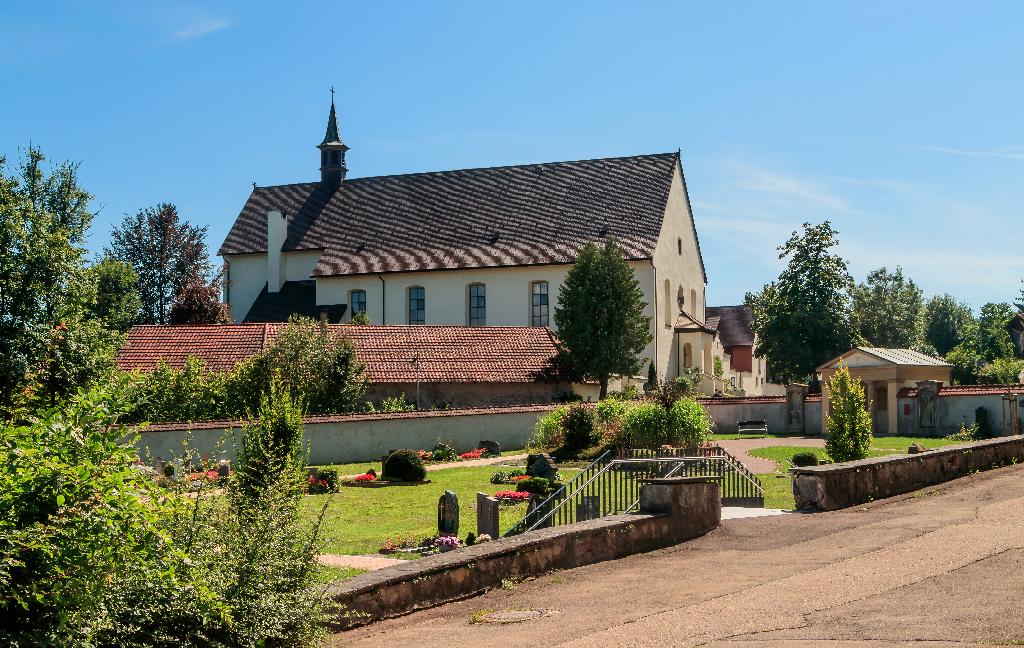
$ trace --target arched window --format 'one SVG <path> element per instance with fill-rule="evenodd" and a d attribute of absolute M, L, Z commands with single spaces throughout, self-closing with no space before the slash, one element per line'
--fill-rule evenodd
<path fill-rule="evenodd" d="M 547 281 L 535 281 L 531 283 L 531 317 L 530 321 L 532 326 L 549 326 L 549 293 Z"/>
<path fill-rule="evenodd" d="M 677 302 L 678 312 L 683 312 L 685 304 L 685 292 L 684 287 L 680 286 L 677 292 Z"/>
<path fill-rule="evenodd" d="M 698 311 L 697 298 L 697 294 L 695 289 L 691 289 L 690 294 L 690 309 L 692 313 L 695 317 L 699 317 L 700 315 Z"/>
<path fill-rule="evenodd" d="M 349 300 L 351 315 L 354 316 L 359 313 L 366 313 L 366 290 L 350 290 L 350 296 Z"/>
<path fill-rule="evenodd" d="M 682 240 L 681 238 L 677 238 L 677 246 L 678 254 L 682 256 Z"/>
<path fill-rule="evenodd" d="M 671 305 L 671 283 L 669 279 L 664 279 L 664 322 L 666 326 L 671 326 L 674 321 L 674 314 Z"/>
<path fill-rule="evenodd" d="M 468 322 L 469 326 L 486 326 L 486 289 L 484 284 L 480 283 L 477 283 L 468 285 Z"/>
<path fill-rule="evenodd" d="M 685 343 L 683 349 L 683 361 L 684 367 L 688 369 L 692 367 L 693 363 L 692 352 L 692 347 L 690 343 Z"/>
<path fill-rule="evenodd" d="M 423 287 L 416 286 L 408 288 L 408 324 L 425 324 L 425 290 Z"/>

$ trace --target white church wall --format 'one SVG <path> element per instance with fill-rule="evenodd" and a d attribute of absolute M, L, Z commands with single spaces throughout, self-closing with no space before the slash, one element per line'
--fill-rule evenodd
<path fill-rule="evenodd" d="M 243 320 L 257 297 L 267 283 L 267 254 L 241 254 L 225 255 L 224 258 L 229 267 L 227 294 L 233 320 L 238 323 Z"/>
<path fill-rule="evenodd" d="M 284 263 L 284 275 L 285 281 L 297 281 L 310 280 L 310 275 L 315 267 L 322 253 L 320 250 L 311 250 L 309 251 L 300 251 L 284 252 L 282 255 Z"/>

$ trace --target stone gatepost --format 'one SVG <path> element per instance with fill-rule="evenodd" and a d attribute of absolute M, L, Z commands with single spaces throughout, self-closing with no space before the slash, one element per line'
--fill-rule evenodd
<path fill-rule="evenodd" d="M 917 382 L 918 390 L 917 394 L 918 416 L 918 431 L 923 436 L 934 436 L 936 432 L 937 420 L 938 392 L 942 382 L 931 380 Z"/>
<path fill-rule="evenodd" d="M 499 501 L 488 494 L 477 492 L 477 536 L 487 534 L 493 541 L 499 538 Z"/>
<path fill-rule="evenodd" d="M 786 431 L 790 434 L 802 435 L 806 434 L 805 415 L 805 403 L 809 385 L 797 383 L 786 386 L 787 416 L 786 415 L 787 426 Z"/>

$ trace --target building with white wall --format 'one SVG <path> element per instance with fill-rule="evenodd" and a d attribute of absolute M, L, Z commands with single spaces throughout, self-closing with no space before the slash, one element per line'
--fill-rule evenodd
<path fill-rule="evenodd" d="M 347 147 L 340 137 L 333 102 L 324 141 L 320 145 L 321 181 L 254 188 L 219 251 L 227 268 L 226 300 L 237 322 L 282 321 L 295 312 L 336 322 L 349 322 L 355 312 L 365 312 L 373 323 L 484 326 L 541 326 L 555 329 L 554 310 L 564 276 L 584 244 L 616 239 L 644 291 L 653 339 L 642 355 L 654 362 L 659 378 L 678 375 L 681 357 L 677 318 L 684 312 L 700 323 L 705 317 L 706 276 L 679 152 L 625 157 L 348 179 Z M 692 362 L 711 373 L 711 354 L 701 352 Z"/>

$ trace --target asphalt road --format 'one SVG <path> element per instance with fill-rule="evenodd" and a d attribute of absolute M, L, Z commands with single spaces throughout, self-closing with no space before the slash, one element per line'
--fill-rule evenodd
<path fill-rule="evenodd" d="M 683 646 L 748 647 L 1024 645 L 1024 466 L 1015 466 L 969 477 L 908 495 L 838 512 L 729 520 L 707 536 L 672 548 L 549 575 L 467 600 L 333 636 L 332 646 L 416 645 L 425 646 Z M 543 610 L 544 616 L 517 623 L 474 623 L 488 611 Z"/>

